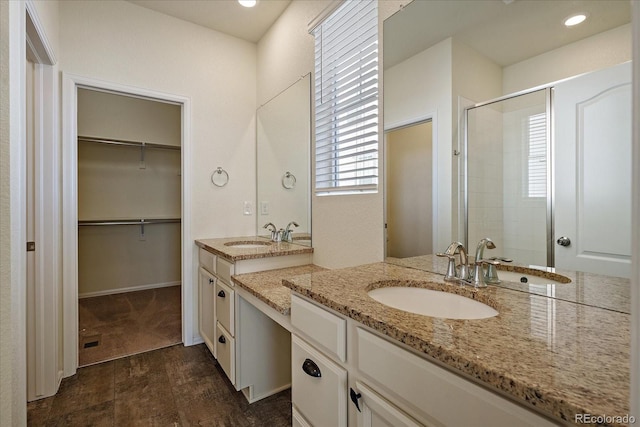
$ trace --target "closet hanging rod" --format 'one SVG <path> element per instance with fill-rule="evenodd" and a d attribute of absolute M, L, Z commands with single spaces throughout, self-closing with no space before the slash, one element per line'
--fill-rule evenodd
<path fill-rule="evenodd" d="M 172 218 L 168 219 L 151 219 L 129 220 L 84 220 L 78 221 L 78 226 L 96 226 L 119 225 L 145 225 L 152 224 L 175 223 L 180 223 L 182 219 L 178 218 Z"/>
<path fill-rule="evenodd" d="M 151 143 L 136 141 L 121 140 L 113 139 L 109 139 L 96 137 L 82 136 L 78 136 L 78 141 L 86 142 L 101 143 L 115 145 L 128 146 L 139 147 L 143 146 L 149 148 L 154 148 L 174 150 L 181 150 L 181 146 L 169 145 L 167 144 Z"/>

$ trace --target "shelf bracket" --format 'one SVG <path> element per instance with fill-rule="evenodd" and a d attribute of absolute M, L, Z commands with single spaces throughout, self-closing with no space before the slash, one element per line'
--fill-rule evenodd
<path fill-rule="evenodd" d="M 145 150 L 146 146 L 145 142 L 142 142 L 140 146 L 140 159 L 139 168 L 142 169 L 146 169 L 145 160 Z"/>

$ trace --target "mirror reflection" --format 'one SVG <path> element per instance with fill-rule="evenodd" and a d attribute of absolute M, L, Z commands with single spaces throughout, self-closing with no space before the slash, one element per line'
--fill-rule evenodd
<path fill-rule="evenodd" d="M 391 131 L 426 120 L 433 121 L 431 182 L 422 179 L 406 191 L 414 192 L 428 185 L 431 190 L 431 253 L 443 251 L 453 239 L 473 248 L 481 237 L 493 237 L 497 247 L 490 255 L 509 257 L 519 264 L 549 266 L 628 278 L 629 264 L 627 237 L 630 233 L 630 162 L 627 149 L 630 145 L 630 73 L 624 77 L 631 58 L 630 4 L 625 1 L 422 1 L 416 0 L 384 22 L 384 109 L 387 138 Z M 563 19 L 576 12 L 586 12 L 589 18 L 578 27 L 566 28 Z M 388 177 L 396 167 L 409 168 L 409 164 L 397 166 L 386 160 L 387 201 L 396 196 Z M 386 207 L 387 238 L 392 234 L 393 212 Z M 598 80 L 611 83 L 592 91 L 586 90 Z M 617 237 L 605 230 L 614 222 Z M 546 133 L 544 140 L 536 142 L 536 132 Z M 578 135 L 565 135 L 571 125 Z M 603 183 L 603 172 L 612 178 Z M 622 76 L 612 84 L 613 74 Z M 566 206 L 568 200 L 576 201 L 573 206 Z M 386 255 L 393 255 L 388 244 Z M 392 145 L 386 139 L 386 151 Z"/>
<path fill-rule="evenodd" d="M 311 246 L 310 181 L 310 73 L 257 109 L 257 230 L 256 235 L 271 238 L 271 229 L 289 229 L 292 233 L 278 233 L 282 236 L 291 235 L 291 242 Z M 267 228 L 263 227 L 270 223 L 274 225 Z"/>

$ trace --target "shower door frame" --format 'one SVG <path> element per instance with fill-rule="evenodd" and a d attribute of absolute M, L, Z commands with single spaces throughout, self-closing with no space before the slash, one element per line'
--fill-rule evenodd
<path fill-rule="evenodd" d="M 554 151 L 553 114 L 553 87 L 561 81 L 550 84 L 539 86 L 467 106 L 463 108 L 463 135 L 462 166 L 464 178 L 459 186 L 462 193 L 462 203 L 464 211 L 462 226 L 465 228 L 461 234 L 464 238 L 464 246 L 469 248 L 469 228 L 468 221 L 469 203 L 468 180 L 468 155 L 469 131 L 468 114 L 470 110 L 512 99 L 544 90 L 545 94 L 546 128 L 546 152 L 547 160 L 546 167 L 547 171 L 546 190 L 546 249 L 547 267 L 555 267 L 554 223 L 555 189 L 554 182 Z"/>

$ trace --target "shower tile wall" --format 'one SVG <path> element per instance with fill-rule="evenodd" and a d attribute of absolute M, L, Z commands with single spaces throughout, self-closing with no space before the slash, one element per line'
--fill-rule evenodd
<path fill-rule="evenodd" d="M 504 147 L 504 184 L 503 197 L 504 255 L 518 261 L 543 266 L 547 266 L 546 251 L 546 197 L 529 197 L 527 189 L 527 179 L 528 135 L 527 120 L 532 115 L 544 112 L 544 106 L 503 113 Z"/>
<path fill-rule="evenodd" d="M 504 254 L 503 231 L 503 185 L 502 114 L 492 106 L 488 106 L 470 111 L 468 124 L 470 131 L 469 137 L 468 168 L 469 179 L 468 246 L 471 257 L 475 252 L 475 246 L 479 240 L 485 237 L 490 237 L 495 243 L 497 248 L 486 255 L 495 256 Z"/>

